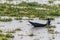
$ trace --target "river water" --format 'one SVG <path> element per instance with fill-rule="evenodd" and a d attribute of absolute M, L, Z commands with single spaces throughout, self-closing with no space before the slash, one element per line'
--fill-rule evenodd
<path fill-rule="evenodd" d="M 18 20 L 14 20 L 10 22 L 0 22 L 0 30 L 4 31 L 2 32 L 4 33 L 12 31 L 18 28 L 22 30 L 20 31 L 15 31 L 15 33 L 13 33 L 14 37 L 15 38 L 9 40 L 60 40 L 60 24 L 59 25 L 60 21 L 60 18 L 54 18 L 56 19 L 51 21 L 51 25 L 55 25 L 56 27 L 57 28 L 53 28 L 53 30 L 59 32 L 59 33 L 56 34 L 52 34 L 48 32 L 48 28 L 43 27 L 37 28 L 39 27 L 35 28 L 28 22 L 28 20 L 21 20 L 23 21 Z M 35 20 L 30 20 L 31 21 L 45 24 L 47 21 L 45 20 L 40 20 L 37 18 L 33 19 Z M 33 36 L 28 36 L 31 34 L 35 35 Z"/>

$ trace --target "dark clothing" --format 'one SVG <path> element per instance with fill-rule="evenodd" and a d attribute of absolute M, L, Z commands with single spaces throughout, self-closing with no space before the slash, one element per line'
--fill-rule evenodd
<path fill-rule="evenodd" d="M 48 20 L 47 25 L 50 25 L 50 22 L 52 21 Z"/>

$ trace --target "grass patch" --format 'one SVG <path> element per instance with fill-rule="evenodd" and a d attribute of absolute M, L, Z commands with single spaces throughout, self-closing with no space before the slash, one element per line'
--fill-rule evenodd
<path fill-rule="evenodd" d="M 55 26 L 44 26 L 47 28 L 55 28 Z"/>
<path fill-rule="evenodd" d="M 50 19 L 49 17 L 49 20 L 53 20 L 55 19 L 51 17 Z M 48 18 L 45 18 L 46 21 Z"/>
<path fill-rule="evenodd" d="M 15 37 L 11 34 L 6 34 L 5 37 L 9 38 L 13 38 Z"/>
<path fill-rule="evenodd" d="M 20 28 L 16 28 L 15 31 L 21 31 L 21 29 Z"/>
<path fill-rule="evenodd" d="M 0 34 L 0 37 L 5 37 L 5 35 L 4 34 Z"/>
<path fill-rule="evenodd" d="M 1 30 L 0 30 L 1 33 L 3 31 Z"/>
<path fill-rule="evenodd" d="M 8 40 L 8 38 L 4 37 L 3 36 L 2 40 Z"/>
<path fill-rule="evenodd" d="M 42 19 L 46 20 L 47 18 L 45 17 L 50 16 L 60 16 L 60 9 L 59 11 L 60 7 L 60 6 L 58 7 L 54 5 L 55 6 L 49 6 L 45 4 L 41 5 L 43 4 L 38 4 L 37 2 L 33 2 L 27 3 L 28 2 L 24 2 L 20 3 L 16 5 L 9 4 L 5 3 L 6 4 L 0 4 L 0 16 L 6 16 L 19 17 L 14 19 L 17 20 L 22 20 L 22 18 L 19 18 L 25 16 L 30 18 L 31 19 L 35 18 L 36 17 L 40 18 L 38 19 Z M 42 10 L 44 9 L 40 10 L 36 9 L 37 8 L 41 8 L 50 9 L 48 10 Z M 0 19 L 0 21 L 4 21 L 5 23 L 6 19 L 2 19 L 4 20 Z M 52 20 L 55 18 L 50 18 Z M 8 21 L 12 20 L 10 19 L 8 20 L 6 21 Z M 23 7 L 23 8 L 19 8 L 19 7 Z M 24 8 L 25 6 L 27 8 Z M 12 6 L 14 7 L 11 7 Z M 27 12 L 27 13 L 26 14 L 26 12 Z"/>
<path fill-rule="evenodd" d="M 0 37 L 3 38 L 12 38 L 15 37 L 11 34 L 0 34 Z"/>
<path fill-rule="evenodd" d="M 1 19 L 0 17 L 0 21 L 3 22 L 9 22 L 13 20 L 10 18 L 5 19 L 7 18 L 5 18 Z"/>
<path fill-rule="evenodd" d="M 18 17 L 16 18 L 14 19 L 16 20 L 22 20 L 22 17 Z"/>
<path fill-rule="evenodd" d="M 34 34 L 32 33 L 28 36 L 34 36 Z"/>
<path fill-rule="evenodd" d="M 49 18 L 43 16 L 41 17 L 39 17 L 39 19 L 46 20 Z M 54 20 L 55 18 L 50 17 L 49 20 Z"/>

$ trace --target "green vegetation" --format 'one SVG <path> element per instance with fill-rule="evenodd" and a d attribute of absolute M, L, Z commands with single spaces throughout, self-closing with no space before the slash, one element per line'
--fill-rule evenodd
<path fill-rule="evenodd" d="M 0 38 L 3 40 L 8 40 L 9 38 L 13 38 L 15 37 L 11 34 L 0 34 Z"/>
<path fill-rule="evenodd" d="M 44 18 L 40 17 L 39 19 L 46 20 L 48 19 L 48 17 L 42 17 Z M 52 17 L 49 18 L 50 20 L 54 20 L 54 18 Z"/>
<path fill-rule="evenodd" d="M 18 17 L 16 18 L 14 19 L 16 20 L 22 20 L 22 17 Z"/>
<path fill-rule="evenodd" d="M 32 33 L 28 36 L 34 36 L 34 34 Z"/>
<path fill-rule="evenodd" d="M 58 5 L 58 7 L 56 5 L 50 6 L 45 4 L 39 4 L 37 2 L 29 2 L 28 4 L 27 2 L 23 2 L 15 5 L 11 4 L 4 3 L 4 4 L 0 3 L 0 16 L 11 16 L 11 17 L 17 17 L 17 18 L 15 18 L 16 20 L 21 20 L 22 18 L 19 18 L 25 16 L 31 19 L 33 19 L 33 18 L 38 17 L 39 19 L 47 19 L 48 16 L 51 17 L 51 19 L 54 19 L 54 18 L 52 18 L 53 16 L 60 16 L 60 6 Z M 39 9 L 39 8 L 43 8 L 43 9 Z M 4 21 L 4 20 L 0 20 L 0 21 Z M 9 22 L 11 19 L 8 20 Z M 36 9 L 37 7 L 38 9 Z M 21 7 L 22 7 L 22 8 Z M 44 10 L 45 9 L 45 10 Z M 5 21 L 6 21 L 6 20 Z"/>
<path fill-rule="evenodd" d="M 4 34 L 0 34 L 0 37 L 5 37 L 5 35 Z"/>
<path fill-rule="evenodd" d="M 13 38 L 15 37 L 11 34 L 6 34 L 5 36 L 8 38 Z"/>
<path fill-rule="evenodd" d="M 11 34 L 0 34 L 0 37 L 12 38 L 15 37 Z"/>
<path fill-rule="evenodd" d="M 0 30 L 1 33 L 3 31 L 1 30 Z"/>
<path fill-rule="evenodd" d="M 21 29 L 20 28 L 16 28 L 15 31 L 21 31 Z"/>
<path fill-rule="evenodd" d="M 3 22 L 9 22 L 13 20 L 10 18 L 2 18 L 4 19 L 0 18 L 0 21 Z"/>
<path fill-rule="evenodd" d="M 55 26 L 44 26 L 47 28 L 55 28 Z"/>
<path fill-rule="evenodd" d="M 23 1 L 22 3 L 16 5 L 19 6 L 31 7 L 33 6 L 34 7 L 41 6 L 36 2 L 30 2 L 28 3 Z"/>
<path fill-rule="evenodd" d="M 9 40 L 7 38 L 3 37 L 2 40 Z"/>
<path fill-rule="evenodd" d="M 50 0 L 48 1 L 50 4 L 54 2 L 54 0 Z"/>

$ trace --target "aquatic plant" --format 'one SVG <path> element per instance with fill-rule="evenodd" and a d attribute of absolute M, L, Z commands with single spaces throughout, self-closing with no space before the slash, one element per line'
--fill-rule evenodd
<path fill-rule="evenodd" d="M 11 34 L 6 34 L 5 37 L 9 38 L 13 38 L 15 37 Z"/>
<path fill-rule="evenodd" d="M 28 36 L 34 36 L 34 34 L 32 33 Z"/>
<path fill-rule="evenodd" d="M 0 30 L 1 33 L 3 31 L 1 30 Z"/>
<path fill-rule="evenodd" d="M 57 5 L 49 6 L 45 4 L 41 5 L 43 4 L 39 4 L 36 2 L 26 3 L 28 2 L 23 2 L 19 4 L 17 4 L 15 5 L 6 3 L 2 4 L 1 2 L 0 7 L 0 16 L 6 16 L 19 17 L 14 19 L 17 20 L 22 20 L 22 18 L 19 18 L 25 16 L 30 18 L 31 19 L 36 18 L 34 17 L 38 17 L 40 19 L 45 19 L 43 20 L 47 19 L 48 16 L 52 16 L 50 19 L 53 20 L 55 18 L 51 18 L 54 16 L 60 16 L 60 10 L 59 9 L 60 7 L 55 6 Z M 42 10 L 39 8 L 44 8 Z M 19 7 L 23 6 L 22 7 L 22 8 Z M 47 10 L 48 8 L 50 10 Z M 0 20 L 3 21 L 5 20 Z M 45 8 L 46 10 L 44 10 Z M 13 7 L 12 8 L 12 6 L 13 6 Z M 24 7 L 25 7 L 25 8 L 24 9 Z M 36 9 L 37 8 L 39 9 Z M 22 13 L 21 14 L 21 12 L 22 12 Z M 26 12 L 27 12 L 27 13 L 26 14 Z M 8 21 L 9 21 L 9 20 L 8 19 Z"/>
<path fill-rule="evenodd" d="M 3 36 L 2 40 L 8 40 L 8 38 L 4 37 Z"/>
<path fill-rule="evenodd" d="M 18 17 L 16 18 L 14 19 L 16 20 L 22 20 L 22 17 Z"/>
<path fill-rule="evenodd" d="M 15 31 L 21 31 L 21 29 L 20 28 L 16 28 Z"/>
<path fill-rule="evenodd" d="M 0 34 L 0 37 L 5 37 L 5 35 L 4 34 Z"/>
<path fill-rule="evenodd" d="M 7 18 L 5 18 L 1 19 L 0 17 L 0 21 L 3 22 L 9 22 L 13 20 L 10 18 L 5 19 Z"/>
<path fill-rule="evenodd" d="M 1 40 L 8 40 L 9 38 L 13 38 L 15 37 L 11 34 L 0 34 L 0 36 Z"/>
<path fill-rule="evenodd" d="M 57 26 L 44 26 L 47 28 L 55 28 Z"/>

